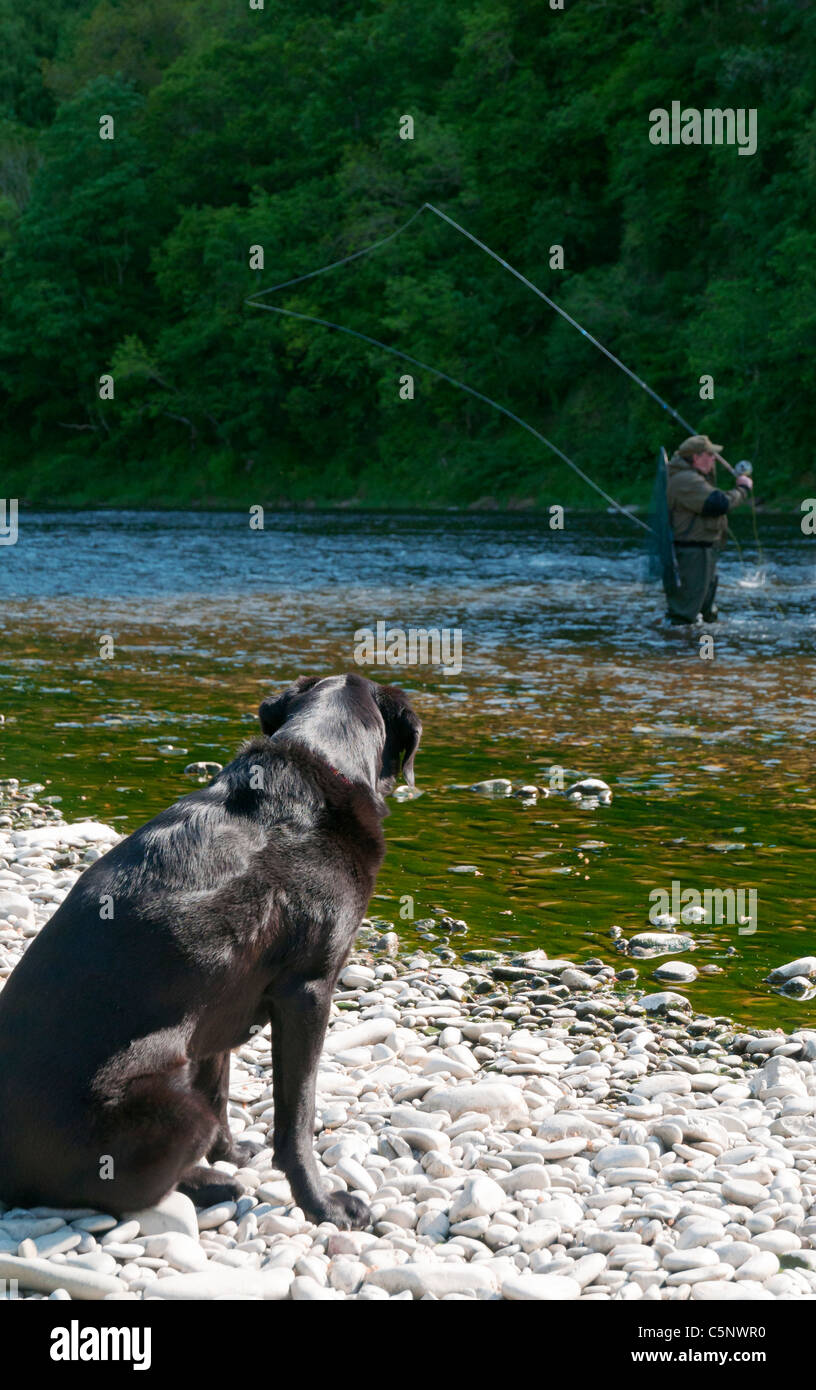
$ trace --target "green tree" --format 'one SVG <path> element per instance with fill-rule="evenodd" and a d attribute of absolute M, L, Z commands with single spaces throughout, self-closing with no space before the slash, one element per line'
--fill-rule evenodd
<path fill-rule="evenodd" d="M 36 438 L 50 427 L 88 429 L 104 433 L 104 415 L 97 400 L 96 379 L 107 367 L 122 322 L 133 328 L 149 319 L 150 303 L 145 291 L 151 230 L 144 152 L 135 127 L 142 100 L 120 80 L 99 79 L 62 107 L 42 143 L 43 162 L 3 264 L 3 312 L 0 327 L 0 378 L 17 419 L 33 419 Z M 100 139 L 101 115 L 113 115 L 115 139 Z"/>

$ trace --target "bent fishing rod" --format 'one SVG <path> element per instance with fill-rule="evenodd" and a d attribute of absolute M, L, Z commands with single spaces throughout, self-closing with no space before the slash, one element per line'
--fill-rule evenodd
<path fill-rule="evenodd" d="M 577 328 L 583 338 L 589 342 L 607 357 L 629 377 L 649 395 L 652 399 L 656 401 L 663 410 L 667 410 L 677 423 L 683 425 L 684 430 L 688 430 L 689 435 L 699 434 L 699 430 L 695 430 L 694 425 L 689 424 L 687 420 L 665 400 L 655 391 L 640 377 L 618 357 L 600 342 L 581 323 L 558 304 L 535 285 L 523 274 L 501 256 L 478 239 L 478 236 L 474 236 L 472 232 L 468 232 L 467 228 L 454 221 L 452 217 L 448 217 L 448 213 L 442 213 L 441 208 L 436 207 L 431 203 L 423 203 L 423 207 L 420 208 L 420 214 L 426 206 L 430 212 L 436 214 L 436 217 L 440 217 L 452 227 L 455 227 L 457 232 L 462 232 L 462 236 L 467 236 L 468 242 L 472 242 L 496 261 L 519 280 L 529 289 L 553 309 L 575 328 Z M 728 471 L 737 478 L 737 472 L 720 453 L 715 453 L 715 458 L 725 465 Z"/>

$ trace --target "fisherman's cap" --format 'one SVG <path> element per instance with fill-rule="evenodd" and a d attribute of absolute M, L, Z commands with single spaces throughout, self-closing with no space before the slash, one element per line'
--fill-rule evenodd
<path fill-rule="evenodd" d="M 724 445 L 712 443 L 707 435 L 695 435 L 687 438 L 678 448 L 677 452 L 680 456 L 690 458 L 697 454 L 708 452 L 715 454 L 719 454 Z"/>

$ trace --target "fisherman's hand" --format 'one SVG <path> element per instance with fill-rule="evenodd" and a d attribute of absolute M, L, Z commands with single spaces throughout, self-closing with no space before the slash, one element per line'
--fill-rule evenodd
<path fill-rule="evenodd" d="M 749 492 L 753 489 L 753 484 L 752 479 L 749 475 L 741 474 L 736 478 L 736 485 L 745 489 Z"/>

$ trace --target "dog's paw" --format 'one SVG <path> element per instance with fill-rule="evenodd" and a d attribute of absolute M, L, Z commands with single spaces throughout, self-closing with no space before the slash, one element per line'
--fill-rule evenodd
<path fill-rule="evenodd" d="M 312 1219 L 318 1224 L 323 1221 L 333 1222 L 340 1230 L 367 1227 L 371 1221 L 370 1208 L 363 1200 L 347 1192 L 336 1192 L 326 1196 L 312 1214 Z"/>
<path fill-rule="evenodd" d="M 266 1148 L 265 1144 L 257 1140 L 247 1139 L 249 1140 L 239 1140 L 235 1145 L 230 1159 L 241 1167 L 250 1165 L 253 1159 Z"/>
<path fill-rule="evenodd" d="M 211 1149 L 207 1155 L 208 1162 L 212 1164 L 220 1160 L 227 1161 L 241 1167 L 250 1165 L 254 1158 L 265 1149 L 266 1145 L 257 1140 L 249 1139 Z"/>
<path fill-rule="evenodd" d="M 226 1173 L 202 1165 L 198 1165 L 184 1173 L 177 1184 L 177 1190 L 190 1197 L 197 1207 L 207 1207 L 221 1203 L 238 1201 L 245 1193 L 244 1187 L 237 1179 Z"/>

